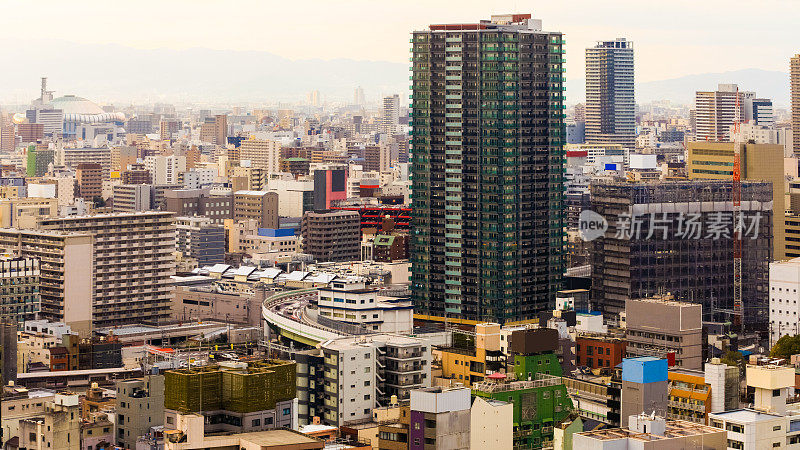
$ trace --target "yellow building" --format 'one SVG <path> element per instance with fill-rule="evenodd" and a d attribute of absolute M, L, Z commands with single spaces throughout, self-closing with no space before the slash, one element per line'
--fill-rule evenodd
<path fill-rule="evenodd" d="M 505 358 L 501 351 L 500 332 L 501 326 L 496 323 L 482 323 L 475 326 L 474 349 L 459 348 L 455 346 L 441 349 L 441 355 L 442 377 L 461 383 L 468 387 L 477 382 L 483 381 L 487 373 L 487 369 L 491 372 L 499 370 L 495 363 Z"/>
<path fill-rule="evenodd" d="M 773 258 L 777 260 L 786 259 L 784 252 L 785 244 L 785 187 L 783 146 L 770 144 L 751 144 L 728 142 L 689 142 L 688 147 L 687 171 L 690 179 L 732 180 L 735 145 L 740 147 L 741 180 L 756 181 L 767 181 L 773 183 L 773 221 L 774 227 Z"/>
<path fill-rule="evenodd" d="M 711 410 L 711 387 L 706 383 L 704 372 L 682 369 L 675 369 L 668 372 L 668 399 L 667 418 L 682 420 L 708 425 L 708 414 Z"/>

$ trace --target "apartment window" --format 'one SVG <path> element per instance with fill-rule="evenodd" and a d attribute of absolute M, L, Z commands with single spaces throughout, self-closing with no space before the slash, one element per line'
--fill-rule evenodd
<path fill-rule="evenodd" d="M 252 422 L 252 427 L 258 427 L 262 424 L 261 423 L 260 419 L 253 419 Z"/>
<path fill-rule="evenodd" d="M 731 423 L 727 423 L 725 429 L 728 431 L 730 431 L 738 433 L 743 433 L 744 430 L 742 425 Z"/>
<path fill-rule="evenodd" d="M 780 431 L 782 427 L 779 425 L 773 427 L 773 431 Z"/>
<path fill-rule="evenodd" d="M 284 408 L 283 411 L 283 415 L 289 415 L 291 411 L 290 408 Z"/>

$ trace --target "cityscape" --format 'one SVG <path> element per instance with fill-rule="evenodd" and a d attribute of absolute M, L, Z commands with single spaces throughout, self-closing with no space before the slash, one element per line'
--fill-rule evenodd
<path fill-rule="evenodd" d="M 800 41 L 795 31 L 800 9 L 791 1 L 771 0 L 760 6 L 736 1 L 654 6 L 663 17 L 629 1 L 553 5 L 434 1 L 425 4 L 302 1 L 295 4 L 173 0 L 134 7 L 80 0 L 74 7 L 44 0 L 4 4 L 0 27 L 4 65 L 0 72 L 0 430 L 2 450 L 379 450 L 800 449 Z M 720 14 L 693 38 L 679 38 L 713 10 Z"/>

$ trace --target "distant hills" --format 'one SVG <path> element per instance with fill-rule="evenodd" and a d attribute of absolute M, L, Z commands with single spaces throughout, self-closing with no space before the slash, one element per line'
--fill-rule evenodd
<path fill-rule="evenodd" d="M 668 100 L 678 103 L 689 104 L 693 103 L 695 92 L 699 90 L 715 90 L 719 83 L 736 83 L 742 91 L 755 91 L 758 97 L 771 98 L 776 106 L 789 106 L 789 72 L 772 71 L 757 69 L 741 69 L 741 70 L 717 73 L 694 74 L 676 78 L 645 82 L 636 84 L 636 102 L 645 103 L 657 100 Z M 568 104 L 582 101 L 585 87 L 585 79 L 569 79 L 567 83 Z"/>
<path fill-rule="evenodd" d="M 117 45 L 95 45 L 43 40 L 11 40 L 0 47 L 0 60 L 4 61 L 4 69 L 0 71 L 0 102 L 26 104 L 38 95 L 40 76 L 49 76 L 49 86 L 57 95 L 74 94 L 102 103 L 106 102 L 129 103 L 159 102 L 224 103 L 271 103 L 277 101 L 297 102 L 304 99 L 310 90 L 319 90 L 323 100 L 352 101 L 354 87 L 363 86 L 368 101 L 375 102 L 383 95 L 394 93 L 407 94 L 410 83 L 407 63 L 340 59 L 328 60 L 292 60 L 267 52 L 217 50 L 198 48 L 182 50 L 166 49 L 145 50 Z M 712 90 L 719 83 L 738 83 L 741 89 L 756 91 L 759 96 L 771 98 L 779 107 L 789 104 L 788 73 L 755 69 L 744 69 L 730 72 L 688 75 L 683 77 L 637 84 L 636 100 L 641 103 L 663 99 L 690 104 L 697 89 Z M 568 104 L 584 99 L 584 79 L 567 80 Z"/>

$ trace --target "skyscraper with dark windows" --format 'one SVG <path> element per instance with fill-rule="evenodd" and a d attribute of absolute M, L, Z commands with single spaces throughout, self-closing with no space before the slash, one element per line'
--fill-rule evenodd
<path fill-rule="evenodd" d="M 530 14 L 499 15 L 477 23 L 437 25 L 413 33 L 412 169 L 413 173 L 412 292 L 416 312 L 427 315 L 504 323 L 534 317 L 538 311 L 552 308 L 565 266 L 563 243 L 563 180 L 565 131 L 564 112 L 564 41 L 561 33 L 542 31 L 541 20 L 532 19 Z"/>

